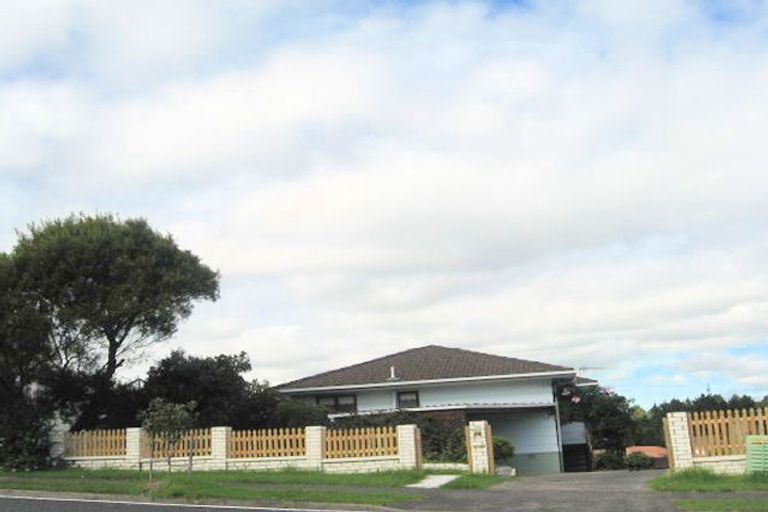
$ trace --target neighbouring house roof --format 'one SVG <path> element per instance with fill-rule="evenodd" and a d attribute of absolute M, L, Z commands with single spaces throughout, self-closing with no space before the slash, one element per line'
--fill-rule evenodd
<path fill-rule="evenodd" d="M 499 376 L 524 376 L 528 374 L 574 373 L 572 368 L 448 347 L 430 345 L 404 351 L 361 363 L 299 379 L 277 386 L 278 390 L 283 391 L 375 385 L 395 385 L 401 382 L 426 381 L 436 381 L 447 379 L 477 378 Z M 396 379 L 391 379 L 391 368 L 394 368 Z"/>
<path fill-rule="evenodd" d="M 586 388 L 593 387 L 598 387 L 598 381 L 593 379 L 577 376 L 574 381 L 574 382 L 577 387 L 582 387 Z"/>
<path fill-rule="evenodd" d="M 652 458 L 660 458 L 667 457 L 667 449 L 663 447 L 659 446 L 643 446 L 638 445 L 634 446 L 630 446 L 626 448 L 626 455 L 637 452 L 642 453 Z"/>

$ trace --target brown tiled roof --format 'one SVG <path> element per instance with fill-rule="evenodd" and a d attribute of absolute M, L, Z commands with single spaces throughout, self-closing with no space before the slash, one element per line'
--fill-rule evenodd
<path fill-rule="evenodd" d="M 572 371 L 571 368 L 453 348 L 433 345 L 408 350 L 354 365 L 296 380 L 277 386 L 280 390 L 374 384 L 390 382 L 390 368 L 394 366 L 397 381 L 412 381 L 504 375 L 518 375 L 532 373 L 564 371 Z"/>

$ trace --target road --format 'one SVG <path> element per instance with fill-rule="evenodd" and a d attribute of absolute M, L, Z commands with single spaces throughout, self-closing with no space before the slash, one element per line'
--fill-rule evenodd
<path fill-rule="evenodd" d="M 263 512 L 350 512 L 349 510 L 341 511 L 334 511 L 330 509 L 311 509 L 234 506 L 165 504 L 121 501 L 108 501 L 43 497 L 14 496 L 0 495 L 0 511 L 5 512 L 242 512 L 246 511 Z"/>

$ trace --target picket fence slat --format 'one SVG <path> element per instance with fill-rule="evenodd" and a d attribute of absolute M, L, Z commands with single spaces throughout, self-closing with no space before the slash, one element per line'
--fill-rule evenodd
<path fill-rule="evenodd" d="M 689 414 L 690 435 L 694 457 L 701 457 L 745 454 L 746 450 L 746 436 L 764 434 L 768 433 L 768 408 L 695 412 Z"/>
<path fill-rule="evenodd" d="M 211 455 L 211 429 L 192 429 L 184 432 L 176 443 L 168 443 L 166 439 L 162 436 L 156 436 L 154 439 L 154 454 L 151 450 L 152 436 L 145 434 L 142 437 L 142 458 L 148 458 L 152 456 L 156 458 L 179 457 L 187 457 L 191 454 L 196 457 Z"/>
<path fill-rule="evenodd" d="M 398 454 L 397 435 L 395 427 L 374 427 L 370 428 L 327 430 L 325 441 L 325 457 L 330 458 L 345 458 L 362 457 L 393 456 Z"/>
<path fill-rule="evenodd" d="M 127 452 L 126 437 L 126 429 L 113 429 L 111 430 L 104 430 L 82 431 L 67 433 L 64 440 L 65 448 L 64 453 L 66 457 L 116 457 L 125 456 Z"/>
<path fill-rule="evenodd" d="M 276 457 L 300 457 L 306 455 L 305 436 L 304 428 L 282 428 L 278 429 L 244 430 L 232 431 L 229 437 L 228 453 L 230 458 L 253 458 Z"/>

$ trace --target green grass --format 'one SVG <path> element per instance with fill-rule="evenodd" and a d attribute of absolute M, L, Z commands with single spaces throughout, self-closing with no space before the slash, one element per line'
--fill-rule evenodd
<path fill-rule="evenodd" d="M 474 490 L 484 489 L 510 479 L 509 477 L 505 477 L 494 475 L 470 474 L 463 474 L 456 479 L 442 486 L 443 489 Z"/>
<path fill-rule="evenodd" d="M 712 500 L 708 501 L 702 500 L 685 500 L 683 501 L 675 502 L 675 505 L 682 510 L 686 511 L 709 512 L 768 512 L 768 500 Z"/>
<path fill-rule="evenodd" d="M 169 474 L 162 472 L 156 473 L 155 485 L 150 489 L 147 480 L 147 474 L 136 471 L 101 470 L 72 470 L 21 473 L 0 472 L 0 489 L 38 490 L 106 494 L 140 495 L 153 499 L 181 498 L 190 501 L 199 501 L 207 499 L 226 500 L 251 500 L 364 504 L 383 505 L 418 500 L 416 495 L 393 492 L 392 487 L 397 487 L 420 480 L 424 474 L 416 471 L 352 475 L 337 475 L 315 472 L 286 471 L 264 472 L 200 472 L 189 475 L 182 473 Z M 344 489 L 335 490 L 332 486 L 343 486 L 382 487 L 382 492 L 359 491 Z M 324 486 L 314 489 L 308 486 Z"/>
<path fill-rule="evenodd" d="M 751 491 L 768 491 L 768 475 L 761 474 L 745 475 L 717 475 L 708 471 L 698 469 L 677 472 L 672 474 L 661 476 L 653 480 L 650 484 L 652 489 L 658 491 L 681 492 L 728 492 Z"/>

